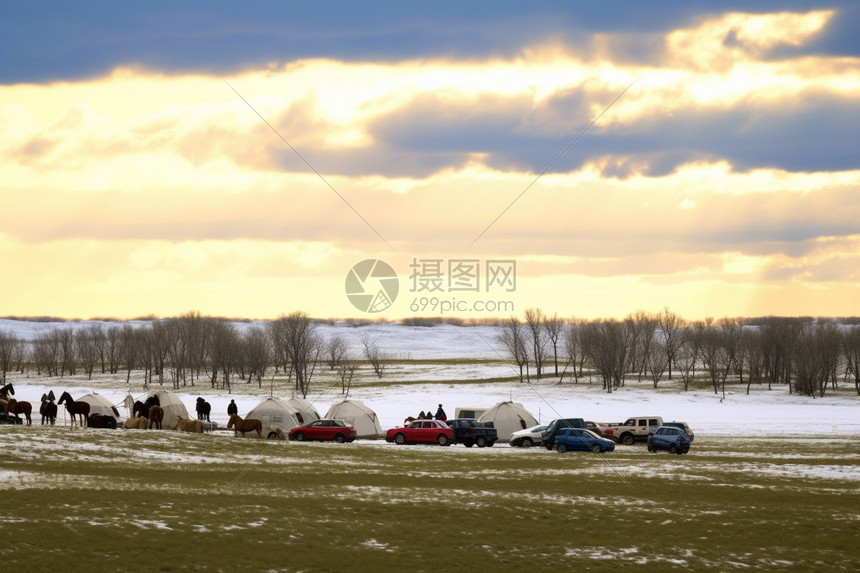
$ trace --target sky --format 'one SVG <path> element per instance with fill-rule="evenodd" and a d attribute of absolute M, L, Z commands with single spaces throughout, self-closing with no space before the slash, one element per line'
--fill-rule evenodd
<path fill-rule="evenodd" d="M 268 318 L 299 310 L 317 317 L 399 318 L 407 316 L 503 317 L 536 307 L 563 317 L 615 317 L 667 307 L 686 318 L 775 315 L 860 315 L 860 6 L 851 1 L 547 2 L 534 7 L 518 2 L 357 3 L 235 2 L 11 2 L 0 8 L 0 316 L 118 317 L 172 316 L 193 310 L 218 316 Z"/>

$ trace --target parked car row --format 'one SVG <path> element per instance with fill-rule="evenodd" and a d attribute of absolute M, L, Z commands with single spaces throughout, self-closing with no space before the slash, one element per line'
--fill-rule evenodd
<path fill-rule="evenodd" d="M 513 447 L 530 447 L 539 443 L 549 450 L 555 449 L 560 452 L 571 450 L 589 450 L 599 453 L 615 450 L 615 443 L 631 445 L 638 441 L 646 441 L 649 453 L 664 450 L 680 454 L 688 452 L 694 436 L 692 429 L 684 422 L 665 422 L 659 417 L 631 418 L 620 424 L 604 424 L 577 418 L 561 418 L 553 420 L 547 425 L 539 425 L 512 433 L 508 443 Z"/>

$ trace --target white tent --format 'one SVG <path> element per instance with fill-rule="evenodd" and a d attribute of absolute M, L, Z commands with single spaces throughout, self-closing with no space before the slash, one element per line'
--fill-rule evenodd
<path fill-rule="evenodd" d="M 76 400 L 88 403 L 90 406 L 90 414 L 99 414 L 107 416 L 111 416 L 118 421 L 120 415 L 117 409 L 109 399 L 96 393 L 92 393 L 81 397 Z"/>
<path fill-rule="evenodd" d="M 272 397 L 265 399 L 243 416 L 244 419 L 259 419 L 262 423 L 262 437 L 267 438 L 285 437 L 291 428 L 303 425 L 298 419 L 299 411 L 287 401 Z M 246 433 L 246 437 L 256 437 L 256 432 Z M 302 416 L 306 423 L 312 421 Z M 305 414 L 310 415 L 306 409 Z"/>
<path fill-rule="evenodd" d="M 321 418 L 319 413 L 310 401 L 300 398 L 291 398 L 286 402 L 296 410 L 296 417 L 300 425 L 305 425 L 313 421 Z"/>
<path fill-rule="evenodd" d="M 499 441 L 507 441 L 513 432 L 528 428 L 538 424 L 536 418 L 526 410 L 522 404 L 508 401 L 509 402 L 500 402 L 488 410 L 478 418 L 478 422 L 492 422 L 494 427 L 497 429 Z"/>
<path fill-rule="evenodd" d="M 191 419 L 185 405 L 175 393 L 165 390 L 150 391 L 141 401 L 145 401 L 149 397 L 154 395 L 158 398 L 160 407 L 164 410 L 164 417 L 162 423 L 163 429 L 174 428 L 178 425 L 180 419 Z"/>
<path fill-rule="evenodd" d="M 378 438 L 384 435 L 376 413 L 360 401 L 353 401 L 347 400 L 330 407 L 325 417 L 329 419 L 339 419 L 356 428 L 357 438 Z"/>

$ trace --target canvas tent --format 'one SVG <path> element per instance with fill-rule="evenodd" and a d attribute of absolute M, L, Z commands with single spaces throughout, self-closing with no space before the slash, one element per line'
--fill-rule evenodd
<path fill-rule="evenodd" d="M 522 404 L 508 401 L 509 402 L 500 402 L 488 410 L 478 418 L 478 422 L 492 422 L 494 427 L 497 429 L 499 441 L 504 441 L 508 440 L 513 432 L 532 427 L 538 424 L 538 422 L 533 415 L 528 412 Z"/>
<path fill-rule="evenodd" d="M 165 390 L 159 390 L 147 393 L 140 401 L 144 401 L 149 397 L 154 395 L 158 397 L 160 406 L 164 411 L 164 417 L 162 423 L 162 428 L 175 428 L 178 424 L 180 419 L 192 419 L 185 406 L 176 393 Z"/>
<path fill-rule="evenodd" d="M 330 407 L 325 417 L 329 419 L 339 419 L 356 428 L 357 438 L 378 438 L 384 435 L 376 413 L 360 401 L 355 401 L 347 400 Z"/>
<path fill-rule="evenodd" d="M 262 423 L 262 437 L 267 438 L 285 437 L 291 428 L 303 425 L 298 419 L 299 411 L 290 402 L 269 396 L 249 411 L 243 418 L 248 419 L 259 419 Z M 246 437 L 256 437 L 256 433 L 247 433 Z M 305 415 L 312 415 L 306 408 Z M 311 422 L 303 416 L 306 422 Z"/>
<path fill-rule="evenodd" d="M 313 421 L 322 418 L 311 402 L 305 399 L 299 398 L 291 398 L 286 402 L 296 410 L 296 418 L 300 425 L 305 425 Z"/>
<path fill-rule="evenodd" d="M 99 414 L 107 416 L 111 416 L 118 421 L 120 415 L 117 409 L 109 399 L 96 393 L 91 393 L 77 399 L 76 401 L 89 403 L 90 407 L 90 414 Z"/>

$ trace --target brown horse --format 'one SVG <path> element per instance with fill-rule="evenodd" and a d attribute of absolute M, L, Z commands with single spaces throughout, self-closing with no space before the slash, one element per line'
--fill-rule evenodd
<path fill-rule="evenodd" d="M 26 401 L 19 402 L 13 398 L 8 401 L 8 403 L 6 407 L 7 413 L 13 414 L 17 417 L 21 412 L 25 415 L 27 422 L 27 426 L 31 425 L 31 417 L 32 407 L 31 403 Z"/>
<path fill-rule="evenodd" d="M 58 409 L 56 404 L 53 401 L 53 392 L 49 395 L 43 394 L 41 401 L 40 412 L 42 419 L 42 425 L 48 424 L 53 425 L 55 424 Z"/>
<path fill-rule="evenodd" d="M 162 423 L 164 416 L 164 412 L 163 408 L 157 405 L 152 405 L 149 409 L 149 429 L 152 429 L 154 425 L 158 430 L 162 429 Z"/>
<path fill-rule="evenodd" d="M 62 404 L 65 402 L 66 407 L 71 417 L 71 425 L 74 426 L 76 422 L 76 416 L 80 416 L 80 424 L 82 427 L 86 426 L 87 421 L 90 411 L 90 404 L 82 401 L 74 401 L 68 392 L 64 390 L 57 404 Z"/>
<path fill-rule="evenodd" d="M 257 419 L 243 419 L 234 414 L 230 416 L 227 427 L 228 431 L 231 427 L 234 431 L 242 433 L 243 438 L 246 432 L 256 431 L 259 438 L 262 438 L 262 422 Z"/>

